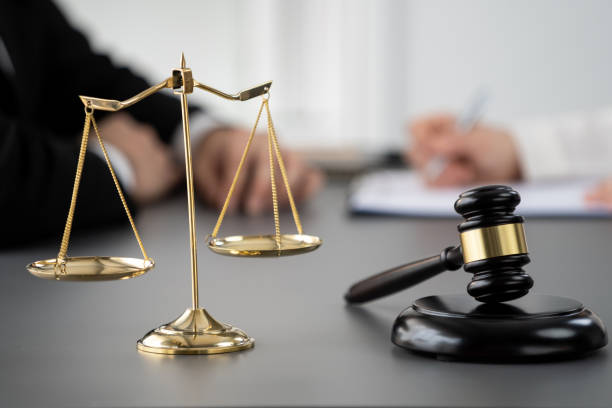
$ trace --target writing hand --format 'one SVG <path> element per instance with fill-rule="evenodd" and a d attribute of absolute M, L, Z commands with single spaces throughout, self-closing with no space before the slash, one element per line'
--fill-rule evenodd
<path fill-rule="evenodd" d="M 436 186 L 465 185 L 480 182 L 514 180 L 520 178 L 520 170 L 517 150 L 510 134 L 504 130 L 484 125 L 477 125 L 467 133 L 460 132 L 456 126 L 456 119 L 453 115 L 441 114 L 422 117 L 414 121 L 409 128 L 411 139 L 411 145 L 406 154 L 406 158 L 423 176 L 429 185 Z M 438 156 L 444 159 L 446 165 L 434 179 L 429 179 L 425 171 L 428 164 Z"/>

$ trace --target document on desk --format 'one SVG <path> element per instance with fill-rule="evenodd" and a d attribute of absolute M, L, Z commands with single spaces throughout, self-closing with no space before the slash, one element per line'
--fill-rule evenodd
<path fill-rule="evenodd" d="M 349 205 L 351 212 L 358 214 L 398 215 L 420 217 L 458 217 L 453 206 L 460 193 L 476 186 L 468 186 L 461 188 L 432 188 L 425 186 L 421 179 L 413 170 L 385 170 L 366 174 L 353 181 L 349 197 Z M 517 210 L 517 214 L 534 217 L 612 217 L 612 212 L 599 207 L 587 204 L 584 200 L 585 193 L 596 185 L 600 179 L 588 178 L 539 182 L 502 183 L 512 186 L 521 196 L 521 202 Z"/>

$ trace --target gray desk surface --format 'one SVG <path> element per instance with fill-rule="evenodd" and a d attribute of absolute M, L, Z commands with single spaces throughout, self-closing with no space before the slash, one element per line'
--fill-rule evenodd
<path fill-rule="evenodd" d="M 255 349 L 226 355 L 166 357 L 137 352 L 134 342 L 149 330 L 178 316 L 190 303 L 190 290 L 185 199 L 180 197 L 142 212 L 137 220 L 147 251 L 156 259 L 157 267 L 145 276 L 127 281 L 100 283 L 72 283 L 37 280 L 23 269 L 28 262 L 56 256 L 57 242 L 0 253 L 0 405 L 9 407 L 30 406 L 345 406 L 351 405 L 485 407 L 608 407 L 612 405 L 612 360 L 609 346 L 589 358 L 567 362 L 530 365 L 494 365 L 442 362 L 411 354 L 390 344 L 390 327 L 396 315 L 418 297 L 438 293 L 463 292 L 469 276 L 461 272 L 449 272 L 415 288 L 363 307 L 346 307 L 341 296 L 354 280 L 388 267 L 438 252 L 443 247 L 457 242 L 456 220 L 424 220 L 385 218 L 351 218 L 345 213 L 344 186 L 331 185 L 313 202 L 301 210 L 306 232 L 318 234 L 325 240 L 322 249 L 308 255 L 278 259 L 240 259 L 217 256 L 204 247 L 204 236 L 211 230 L 217 214 L 198 207 L 201 303 L 217 318 L 240 327 L 256 339 Z M 526 230 L 533 261 L 527 268 L 536 281 L 535 291 L 574 297 L 596 311 L 605 322 L 612 326 L 611 268 L 612 220 L 527 220 Z M 138 249 L 128 227 L 74 236 L 69 253 L 73 255 L 138 255 Z M 272 230 L 271 217 L 254 218 L 229 217 L 222 228 L 223 233 L 256 233 Z M 290 218 L 285 214 L 282 225 L 291 229 Z"/>

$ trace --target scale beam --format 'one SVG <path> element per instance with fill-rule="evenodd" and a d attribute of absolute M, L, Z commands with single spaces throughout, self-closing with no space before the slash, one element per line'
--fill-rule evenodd
<path fill-rule="evenodd" d="M 86 107 L 99 110 L 115 112 L 121 110 L 137 103 L 162 89 L 172 87 L 172 78 L 167 78 L 167 79 L 124 101 L 106 99 L 84 96 L 79 96 L 80 99 Z"/>
<path fill-rule="evenodd" d="M 241 91 L 235 94 L 228 94 L 223 92 L 204 84 L 194 81 L 194 86 L 201 89 L 214 94 L 221 97 L 225 99 L 232 100 L 245 101 L 267 93 L 272 85 L 272 81 L 270 81 L 249 89 Z"/>
<path fill-rule="evenodd" d="M 133 105 L 141 101 L 165 88 L 177 89 L 182 87 L 182 76 L 173 76 L 161 82 L 128 99 L 123 101 L 84 96 L 78 96 L 85 106 L 94 109 L 113 112 L 118 111 Z M 239 92 L 235 94 L 229 94 L 194 80 L 193 86 L 228 100 L 245 101 L 267 93 L 272 85 L 272 80 L 259 85 Z"/>

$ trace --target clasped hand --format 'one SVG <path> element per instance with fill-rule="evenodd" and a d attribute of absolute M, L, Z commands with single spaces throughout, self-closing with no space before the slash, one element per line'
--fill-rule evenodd
<path fill-rule="evenodd" d="M 176 158 L 171 148 L 162 142 L 154 128 L 136 121 L 129 114 L 119 113 L 105 118 L 100 124 L 100 131 L 106 141 L 124 153 L 131 165 L 134 173 L 134 186 L 130 194 L 136 203 L 141 205 L 157 201 L 171 191 L 184 177 L 184 167 Z M 198 144 L 192 146 L 194 181 L 197 194 L 208 204 L 220 208 L 223 204 L 249 136 L 248 131 L 231 128 L 219 128 L 204 136 Z M 271 208 L 270 171 L 266 139 L 264 135 L 255 135 L 241 175 L 237 182 L 228 211 L 242 210 L 250 214 L 258 214 Z M 305 163 L 296 153 L 289 151 L 282 151 L 290 185 L 296 201 L 306 200 L 318 190 L 323 182 L 323 176 L 321 172 Z M 279 206 L 288 205 L 288 196 L 279 183 L 278 194 Z"/>

